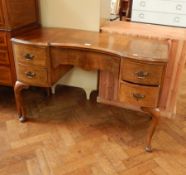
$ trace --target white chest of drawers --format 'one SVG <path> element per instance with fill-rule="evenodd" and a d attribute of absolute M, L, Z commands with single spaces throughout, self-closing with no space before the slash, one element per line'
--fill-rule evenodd
<path fill-rule="evenodd" d="M 158 24 L 165 25 L 175 26 L 182 27 L 186 27 L 186 0 L 135 0 L 133 1 L 132 14 L 132 21 L 141 22 Z"/>

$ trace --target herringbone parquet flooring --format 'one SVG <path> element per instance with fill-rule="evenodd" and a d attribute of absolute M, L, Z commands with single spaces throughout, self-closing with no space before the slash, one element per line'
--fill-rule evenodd
<path fill-rule="evenodd" d="M 77 88 L 73 88 L 58 86 L 57 88 L 56 95 L 49 97 L 44 96 L 44 90 L 33 89 L 24 92 L 26 101 L 28 107 L 29 121 L 23 124 L 17 120 L 16 115 L 15 104 L 11 88 L 0 87 L 0 175 L 186 175 L 186 122 L 184 118 L 171 120 L 167 119 L 162 119 L 153 140 L 154 153 L 144 153 L 144 140 L 147 128 L 149 124 L 150 118 L 143 114 L 95 103 L 95 93 L 93 93 L 90 101 L 86 101 L 84 92 Z"/>

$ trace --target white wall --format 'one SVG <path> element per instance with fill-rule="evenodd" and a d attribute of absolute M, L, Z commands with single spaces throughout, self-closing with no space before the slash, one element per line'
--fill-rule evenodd
<path fill-rule="evenodd" d="M 41 18 L 42 24 L 43 26 L 56 27 L 61 27 L 72 28 L 88 30 L 95 31 L 99 31 L 100 25 L 100 20 L 104 19 L 109 17 L 110 5 L 110 0 L 40 0 L 41 14 Z"/>
<path fill-rule="evenodd" d="M 100 0 L 100 24 L 99 28 L 107 22 L 109 21 L 111 9 L 111 0 Z"/>
<path fill-rule="evenodd" d="M 101 25 L 109 18 L 110 8 L 110 0 L 40 0 L 41 22 L 43 27 L 59 27 L 72 28 L 86 30 L 95 31 L 99 31 Z M 74 68 L 73 70 L 69 72 L 66 76 L 61 79 L 59 83 L 74 86 L 80 87 L 84 88 L 89 96 L 90 91 L 97 88 L 97 71 L 90 71 L 88 72 L 78 68 Z"/>

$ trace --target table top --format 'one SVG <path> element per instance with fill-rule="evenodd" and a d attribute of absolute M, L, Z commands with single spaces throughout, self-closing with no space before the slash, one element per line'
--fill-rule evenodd
<path fill-rule="evenodd" d="M 78 30 L 74 29 L 56 28 L 39 28 L 20 36 L 17 36 L 11 40 L 15 43 L 20 43 L 32 45 L 46 46 L 61 47 L 66 47 L 77 48 L 81 49 L 92 50 L 109 54 L 117 55 L 117 56 L 134 58 L 139 60 L 167 62 L 168 58 L 168 52 L 169 48 L 167 42 L 158 40 L 150 39 L 139 37 L 134 37 L 115 33 L 101 32 L 97 32 Z"/>
<path fill-rule="evenodd" d="M 105 24 L 105 25 L 101 27 L 101 30 L 105 32 L 122 34 L 134 36 L 138 36 L 143 37 L 163 40 L 164 39 L 183 40 L 185 41 L 186 39 L 186 28 L 176 27 L 166 26 L 150 24 L 139 23 L 135 22 L 117 21 L 112 21 L 114 22 L 109 22 Z"/>

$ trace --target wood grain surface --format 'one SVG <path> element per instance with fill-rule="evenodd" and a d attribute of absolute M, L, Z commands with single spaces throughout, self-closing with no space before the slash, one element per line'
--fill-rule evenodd
<path fill-rule="evenodd" d="M 161 85 L 164 71 L 165 71 L 166 65 L 165 63 L 161 63 L 143 62 L 136 61 L 132 59 L 122 59 L 121 64 L 121 79 L 124 80 L 131 82 L 140 84 L 145 85 Z"/>
<path fill-rule="evenodd" d="M 148 154 L 143 150 L 144 144 L 144 139 L 150 120 L 146 114 L 100 104 L 96 104 L 96 93 L 92 93 L 90 101 L 87 101 L 85 94 L 81 89 L 61 86 L 57 86 L 56 95 L 49 97 L 44 96 L 44 91 L 41 89 L 32 89 L 28 90 L 25 99 L 29 108 L 28 112 L 30 117 L 30 121 L 22 125 L 16 118 L 17 115 L 15 107 L 14 94 L 11 88 L 0 87 L 0 100 L 0 150 L 1 154 L 0 159 L 0 174 L 3 175 L 137 175 L 141 174 L 146 175 L 186 175 L 186 142 L 185 138 L 186 130 L 186 121 L 182 119 L 168 119 L 162 118 L 154 137 L 153 143 L 154 145 L 154 153 Z"/>
<path fill-rule="evenodd" d="M 181 99 L 178 97 L 178 93 L 180 85 L 180 83 L 186 60 L 186 29 L 184 28 L 179 28 L 162 26 L 156 25 L 128 22 L 119 22 L 115 21 L 117 22 L 109 23 L 105 26 L 103 26 L 101 30 L 104 32 L 112 33 L 116 33 L 126 35 L 132 36 L 150 38 L 148 39 L 163 40 L 169 42 L 169 59 L 166 70 L 164 83 L 162 91 L 162 95 L 160 101 L 161 105 L 165 111 L 167 117 L 175 117 L 176 111 L 176 107 L 177 99 Z"/>
<path fill-rule="evenodd" d="M 13 86 L 14 86 L 16 79 L 15 63 L 14 61 L 12 48 L 12 44 L 10 40 L 13 36 L 15 36 L 19 34 L 24 34 L 26 31 L 39 27 L 40 23 L 39 21 L 38 4 L 38 0 L 28 0 L 30 1 L 21 0 L 15 1 L 17 0 L 0 0 L 0 75 L 0 84 L 4 85 Z"/>
<path fill-rule="evenodd" d="M 115 55 L 119 56 L 123 56 L 137 59 L 141 60 L 158 61 L 167 62 L 168 54 L 168 46 L 166 41 L 157 41 L 157 40 L 126 36 L 117 34 L 110 34 L 106 32 L 94 32 L 72 29 L 68 29 L 46 28 L 42 28 L 40 29 L 34 30 L 30 32 L 25 35 L 18 36 L 12 39 L 13 43 L 21 43 L 29 45 L 48 46 L 48 45 L 52 46 L 73 48 L 96 51 Z"/>

